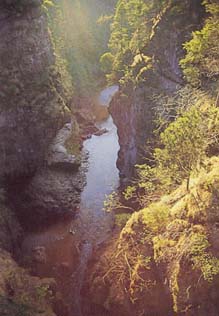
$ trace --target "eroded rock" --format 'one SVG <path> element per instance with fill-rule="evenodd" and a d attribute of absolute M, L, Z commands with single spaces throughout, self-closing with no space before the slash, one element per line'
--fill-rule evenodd
<path fill-rule="evenodd" d="M 65 142 L 71 137 L 71 134 L 73 130 L 73 123 L 67 123 L 57 134 L 55 138 L 50 146 L 47 157 L 47 162 L 49 167 L 51 168 L 62 169 L 71 171 L 75 171 L 79 168 L 80 164 L 79 160 L 76 156 L 69 153 L 68 152 L 65 146 Z"/>

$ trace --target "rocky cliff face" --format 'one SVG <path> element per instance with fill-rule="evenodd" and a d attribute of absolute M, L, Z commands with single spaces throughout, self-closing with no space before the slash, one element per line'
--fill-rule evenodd
<path fill-rule="evenodd" d="M 0 4 L 0 166 L 0 263 L 1 267 L 0 282 L 0 314 L 8 316 L 15 315 L 36 315 L 55 316 L 54 309 L 62 309 L 62 316 L 66 313 L 59 298 L 55 298 L 56 288 L 54 281 L 32 277 L 14 261 L 20 257 L 19 247 L 24 236 L 24 230 L 30 230 L 66 214 L 73 216 L 80 201 L 80 191 L 83 186 L 83 180 L 80 170 L 80 157 L 73 152 L 74 142 L 74 134 L 79 144 L 79 138 L 77 134 L 77 123 L 66 105 L 68 101 L 58 68 L 48 26 L 46 13 L 43 0 L 2 0 Z"/>
<path fill-rule="evenodd" d="M 81 186 L 80 176 L 78 172 L 78 162 L 76 158 L 70 155 L 64 147 L 66 139 L 70 137 L 74 130 L 75 126 L 71 127 L 67 136 L 62 143 L 57 145 L 55 150 L 49 147 L 58 132 L 65 124 L 71 121 L 70 111 L 66 106 L 65 94 L 60 75 L 57 70 L 55 56 L 48 29 L 47 18 L 42 5 L 42 1 L 14 1 L 0 1 L 0 81 L 1 85 L 0 96 L 0 146 L 1 150 L 0 159 L 1 168 L 0 175 L 1 181 L 7 190 L 8 198 L 12 206 L 22 218 L 36 214 L 35 221 L 47 214 L 44 219 L 50 214 L 66 212 L 73 212 L 75 204 L 79 199 L 79 194 Z M 48 151 L 53 151 L 53 162 L 49 161 Z M 61 142 L 57 138 L 54 142 Z"/>
<path fill-rule="evenodd" d="M 7 5 L 2 1 L 0 15 L 1 31 L 0 58 L 1 62 L 0 67 L 1 97 L 0 102 L 1 108 L 0 125 L 1 131 L 0 135 L 1 155 L 1 177 L 8 176 L 14 176 L 32 172 L 42 163 L 45 152 L 49 144 L 59 128 L 62 127 L 64 120 L 64 102 L 58 90 L 58 79 L 53 68 L 55 61 L 54 53 L 47 28 L 47 24 L 46 17 L 42 10 L 40 1 L 34 1 L 24 2 L 24 5 L 16 6 L 17 3 L 22 3 L 22 1 L 14 1 L 4 2 L 11 4 Z"/>
<path fill-rule="evenodd" d="M 120 92 L 116 95 L 111 103 L 111 111 L 113 118 L 117 125 L 120 145 L 120 149 L 118 161 L 118 166 L 122 177 L 131 177 L 133 165 L 140 160 L 142 152 L 147 156 L 147 149 L 144 149 L 146 144 L 151 142 L 154 125 L 154 110 L 157 106 L 154 96 L 157 95 L 161 100 L 161 95 L 170 95 L 184 84 L 181 70 L 179 65 L 179 61 L 184 54 L 182 44 L 190 38 L 192 30 L 199 28 L 203 14 L 200 0 L 196 1 L 185 1 L 179 4 L 179 1 L 173 2 L 156 18 L 156 22 L 151 30 L 150 41 L 143 49 L 141 53 L 152 58 L 153 68 L 145 72 L 142 82 L 137 84 L 135 87 L 131 86 L 125 88 L 121 87 Z"/>
<path fill-rule="evenodd" d="M 51 306 L 54 300 L 56 289 L 55 282 L 51 279 L 44 279 L 44 280 L 28 275 L 27 271 L 19 267 L 9 254 L 9 253 L 0 249 L 0 263 L 1 267 L 0 282 L 0 314 L 5 316 L 26 315 L 33 315 L 56 316 L 56 315 L 53 311 Z"/>

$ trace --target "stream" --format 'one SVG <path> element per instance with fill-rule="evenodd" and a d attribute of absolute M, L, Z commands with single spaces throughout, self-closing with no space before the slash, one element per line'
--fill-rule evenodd
<path fill-rule="evenodd" d="M 35 260 L 33 273 L 42 277 L 54 277 L 57 283 L 58 289 L 63 295 L 68 306 L 63 314 L 70 316 L 82 316 L 81 308 L 80 293 L 83 283 L 88 262 L 92 255 L 93 251 L 111 235 L 114 222 L 112 214 L 103 211 L 104 201 L 109 194 L 118 188 L 119 184 L 119 172 L 116 166 L 117 157 L 119 148 L 117 129 L 110 114 L 107 119 L 101 122 L 97 122 L 97 126 L 100 130 L 104 129 L 106 132 L 99 136 L 92 135 L 90 139 L 85 140 L 83 144 L 83 155 L 88 157 L 83 163 L 86 170 L 86 184 L 81 195 L 80 209 L 75 220 L 62 221 L 39 232 L 29 234 L 23 242 L 22 252 L 27 256 L 34 256 Z M 118 86 L 113 86 L 105 89 L 100 93 L 98 100 L 99 105 L 104 107 L 108 106 L 113 96 L 118 90 Z M 62 314 L 62 310 L 57 312 Z"/>

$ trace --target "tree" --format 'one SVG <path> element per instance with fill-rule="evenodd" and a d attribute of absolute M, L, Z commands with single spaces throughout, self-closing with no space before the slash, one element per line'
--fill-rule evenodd
<path fill-rule="evenodd" d="M 185 112 L 182 116 L 168 126 L 164 132 L 160 134 L 161 148 L 155 149 L 155 158 L 157 162 L 157 169 L 165 170 L 173 182 L 180 183 L 183 179 L 187 178 L 187 189 L 189 189 L 189 183 L 190 175 L 193 170 L 197 170 L 205 154 L 208 144 L 206 137 L 207 126 L 203 120 L 204 116 L 198 108 L 192 107 L 189 111 Z"/>
<path fill-rule="evenodd" d="M 105 73 L 107 74 L 108 73 L 112 71 L 113 64 L 114 58 L 114 56 L 109 52 L 107 52 L 101 56 L 100 60 L 101 70 Z"/>
<path fill-rule="evenodd" d="M 122 78 L 121 84 L 128 81 L 131 76 L 133 78 L 132 67 L 134 56 L 140 53 L 140 51 L 149 39 L 151 31 L 152 18 L 156 15 L 154 10 L 155 1 L 135 0 L 119 0 L 116 7 L 116 10 L 111 28 L 111 36 L 109 42 L 109 47 L 110 51 L 114 57 L 114 63 L 110 75 L 106 77 L 112 82 L 117 82 Z"/>
<path fill-rule="evenodd" d="M 186 51 L 186 55 L 184 59 L 182 59 L 180 63 L 183 69 L 186 78 L 191 84 L 195 86 L 199 86 L 203 84 L 206 80 L 214 80 L 218 78 L 219 72 L 219 5 L 216 1 L 211 3 L 205 0 L 206 9 L 211 15 L 206 21 L 204 27 L 199 31 L 193 32 L 192 39 L 184 44 L 184 47 Z"/>

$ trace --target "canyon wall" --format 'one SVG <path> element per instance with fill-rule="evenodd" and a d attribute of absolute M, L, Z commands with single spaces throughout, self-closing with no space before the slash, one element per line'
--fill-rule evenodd
<path fill-rule="evenodd" d="M 184 85 L 182 71 L 179 65 L 180 59 L 184 56 L 184 52 L 182 44 L 191 38 L 191 32 L 199 28 L 203 17 L 203 10 L 201 5 L 201 1 L 197 1 L 171 2 L 169 6 L 156 17 L 156 22 L 151 29 L 150 40 L 145 39 L 146 43 L 141 52 L 141 54 L 151 58 L 152 62 L 152 68 L 147 70 L 143 73 L 141 82 L 134 85 L 130 84 L 127 86 L 121 85 L 120 91 L 113 99 L 111 103 L 111 112 L 114 120 L 118 128 L 120 147 L 118 162 L 118 167 L 123 178 L 129 178 L 133 173 L 133 166 L 138 162 L 142 161 L 142 155 L 147 157 L 150 146 L 153 142 L 153 134 L 155 114 L 155 109 L 161 105 L 156 101 L 167 95 L 171 95 Z"/>
<path fill-rule="evenodd" d="M 0 166 L 0 263 L 1 267 L 0 284 L 0 315 L 36 315 L 55 316 L 54 310 L 62 310 L 61 316 L 65 314 L 65 309 L 60 298 L 56 297 L 57 288 L 54 281 L 30 276 L 27 270 L 19 267 L 18 263 L 21 259 L 20 246 L 26 232 L 31 231 L 65 216 L 74 216 L 80 201 L 80 194 L 84 181 L 80 168 L 81 160 L 79 148 L 80 144 L 78 125 L 70 109 L 70 102 L 67 91 L 57 64 L 57 59 L 48 25 L 48 12 L 45 6 L 45 1 L 39 0 L 3 0 L 0 4 Z"/>
<path fill-rule="evenodd" d="M 1 166 L 0 177 L 2 185 L 6 191 L 10 205 L 14 208 L 21 220 L 30 220 L 34 224 L 42 219 L 52 218 L 56 215 L 71 212 L 73 213 L 79 200 L 82 183 L 78 170 L 80 163 L 78 158 L 69 153 L 65 147 L 65 141 L 75 132 L 76 124 L 67 105 L 68 101 L 66 97 L 65 88 L 56 64 L 56 58 L 48 27 L 46 12 L 42 1 L 14 1 L 1 1 L 0 14 L 0 80 L 1 84 L 0 99 L 0 145 L 1 151 L 0 160 Z M 63 128 L 63 136 L 56 134 Z"/>

